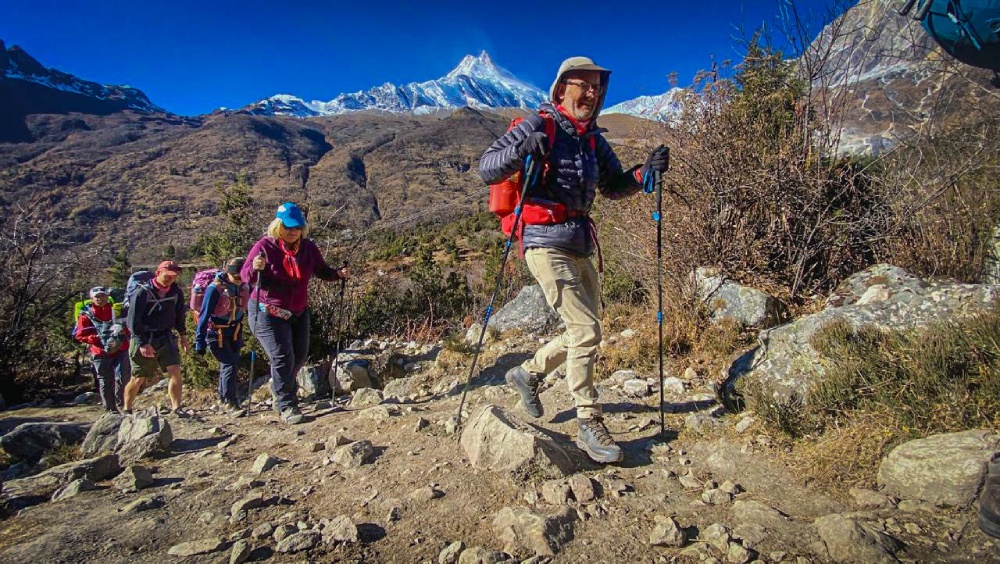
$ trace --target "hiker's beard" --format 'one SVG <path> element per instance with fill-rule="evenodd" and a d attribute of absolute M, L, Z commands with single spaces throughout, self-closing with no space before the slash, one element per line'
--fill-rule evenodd
<path fill-rule="evenodd" d="M 580 100 L 576 100 L 571 103 L 569 108 L 567 108 L 575 119 L 579 121 L 584 121 L 592 119 L 595 107 L 595 103 L 591 101 Z"/>

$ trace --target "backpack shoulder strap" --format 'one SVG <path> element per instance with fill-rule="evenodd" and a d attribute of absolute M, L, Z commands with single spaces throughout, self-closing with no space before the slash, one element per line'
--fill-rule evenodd
<path fill-rule="evenodd" d="M 540 110 L 539 114 L 543 119 L 544 122 L 545 132 L 549 141 L 548 146 L 549 152 L 550 154 L 555 144 L 556 134 L 556 123 L 554 117 L 544 110 Z"/>

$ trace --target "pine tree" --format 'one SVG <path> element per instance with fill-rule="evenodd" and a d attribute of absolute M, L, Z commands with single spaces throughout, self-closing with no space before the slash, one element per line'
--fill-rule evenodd
<path fill-rule="evenodd" d="M 131 265 L 128 253 L 127 247 L 124 247 L 112 256 L 112 265 L 106 270 L 110 278 L 112 287 L 121 288 L 125 287 L 131 274 Z"/>
<path fill-rule="evenodd" d="M 209 234 L 201 236 L 198 245 L 207 259 L 213 264 L 221 265 L 233 257 L 245 256 L 259 235 L 254 220 L 254 201 L 251 195 L 252 182 L 245 171 L 240 171 L 233 185 L 218 187 L 219 200 L 219 212 L 225 219 L 223 225 Z"/>

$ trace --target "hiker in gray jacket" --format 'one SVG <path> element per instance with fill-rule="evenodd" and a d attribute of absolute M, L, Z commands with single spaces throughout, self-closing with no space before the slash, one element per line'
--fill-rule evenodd
<path fill-rule="evenodd" d="M 533 358 L 507 372 L 506 381 L 519 392 L 528 415 L 541 418 L 543 411 L 538 392 L 543 377 L 565 361 L 567 382 L 576 407 L 579 446 L 596 462 L 609 463 L 621 460 L 622 452 L 605 427 L 593 379 L 597 348 L 602 338 L 599 319 L 600 282 L 590 257 L 599 249 L 595 227 L 589 213 L 597 193 L 614 200 L 641 192 L 644 174 L 650 170 L 666 171 L 667 161 L 665 146 L 652 151 L 644 165 L 625 170 L 595 122 L 605 101 L 610 72 L 585 57 L 572 57 L 563 62 L 550 89 L 550 103 L 542 105 L 539 112 L 528 116 L 490 146 L 480 160 L 480 175 L 486 183 L 496 183 L 522 169 L 528 154 L 546 164 L 541 180 L 530 190 L 522 207 L 522 228 L 518 234 L 527 266 L 541 287 L 549 304 L 566 324 L 566 332 L 537 351 Z"/>

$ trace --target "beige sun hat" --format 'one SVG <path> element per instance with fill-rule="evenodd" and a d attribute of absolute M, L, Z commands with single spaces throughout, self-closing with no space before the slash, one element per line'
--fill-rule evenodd
<path fill-rule="evenodd" d="M 602 88 L 594 114 L 596 116 L 600 111 L 603 106 L 609 82 L 609 76 L 612 71 L 595 64 L 593 60 L 587 57 L 581 56 L 575 56 L 564 60 L 560 66 L 556 77 L 550 88 L 550 101 L 556 103 L 555 97 L 557 89 L 566 74 L 573 71 L 598 71 L 601 76 L 601 82 Z"/>

